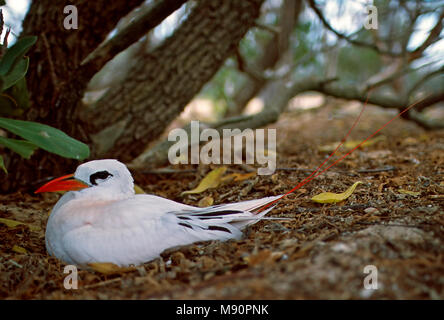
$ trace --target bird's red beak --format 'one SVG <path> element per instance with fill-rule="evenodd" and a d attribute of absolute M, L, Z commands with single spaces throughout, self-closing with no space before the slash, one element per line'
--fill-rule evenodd
<path fill-rule="evenodd" d="M 90 186 L 87 184 L 74 178 L 74 174 L 70 174 L 55 179 L 50 181 L 35 191 L 35 193 L 49 192 L 64 191 L 74 191 L 82 189 Z"/>

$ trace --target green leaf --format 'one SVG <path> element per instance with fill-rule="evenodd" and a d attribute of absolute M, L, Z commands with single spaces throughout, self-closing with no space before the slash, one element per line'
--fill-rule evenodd
<path fill-rule="evenodd" d="M 72 138 L 61 131 L 50 126 L 34 122 L 10 119 L 0 117 L 0 127 L 9 131 L 31 142 L 37 146 L 49 152 L 51 152 L 67 158 L 82 160 L 88 157 L 90 153 L 89 148 L 86 144 Z"/>
<path fill-rule="evenodd" d="M 0 62 L 0 75 L 6 75 L 12 68 L 24 55 L 35 42 L 36 42 L 37 38 L 36 36 L 28 36 L 20 39 L 12 46 L 8 49 Z"/>
<path fill-rule="evenodd" d="M 5 91 L 4 94 L 6 94 L 13 98 L 15 102 L 17 108 L 22 109 L 21 111 L 20 109 L 20 115 L 22 112 L 22 110 L 25 110 L 29 108 L 30 104 L 26 81 L 25 77 L 22 77 L 16 84 Z"/>
<path fill-rule="evenodd" d="M 29 159 L 34 152 L 37 147 L 37 146 L 30 142 L 29 141 L 13 139 L 7 138 L 0 136 L 0 144 L 1 144 L 8 148 L 17 153 L 24 158 Z"/>
<path fill-rule="evenodd" d="M 14 85 L 25 76 L 28 69 L 29 63 L 29 59 L 30 58 L 26 57 L 18 61 L 18 63 L 14 65 L 8 73 L 2 77 L 3 83 L 3 87 L 1 88 L 1 92 L 13 86 Z"/>
<path fill-rule="evenodd" d="M 5 167 L 3 158 L 0 154 L 0 169 L 2 169 L 6 174 L 8 173 L 6 167 Z"/>
<path fill-rule="evenodd" d="M 11 116 L 16 116 L 20 114 L 20 109 L 18 109 L 17 103 L 10 95 L 2 93 L 1 95 L 0 93 L 0 115 Z"/>

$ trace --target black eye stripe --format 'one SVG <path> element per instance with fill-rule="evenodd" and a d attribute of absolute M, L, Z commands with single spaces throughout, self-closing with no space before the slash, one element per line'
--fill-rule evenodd
<path fill-rule="evenodd" d="M 107 171 L 100 171 L 95 173 L 90 176 L 90 183 L 93 185 L 97 185 L 97 184 L 96 180 L 101 179 L 99 180 L 103 180 L 109 177 L 109 176 L 113 176 L 112 174 Z"/>

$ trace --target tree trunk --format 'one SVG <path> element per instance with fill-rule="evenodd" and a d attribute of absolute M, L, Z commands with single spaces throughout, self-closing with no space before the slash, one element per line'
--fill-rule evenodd
<path fill-rule="evenodd" d="M 297 23 L 299 15 L 302 9 L 302 1 L 289 0 L 285 0 L 281 8 L 279 27 L 279 33 L 274 35 L 265 45 L 262 51 L 262 53 L 252 64 L 252 68 L 261 74 L 265 74 L 265 70 L 275 68 L 284 53 L 288 50 L 289 44 L 289 36 L 294 29 Z M 264 87 L 268 81 L 264 78 L 258 78 L 248 77 L 243 85 L 236 90 L 231 103 L 229 103 L 225 117 L 239 116 L 242 112 L 249 101 L 256 96 Z"/>
<path fill-rule="evenodd" d="M 151 53 L 146 54 L 136 66 L 128 74 L 127 79 L 115 88 L 110 88 L 103 98 L 92 107 L 83 109 L 81 115 L 84 122 L 88 124 L 88 132 L 92 134 L 94 157 L 113 157 L 125 161 L 131 160 L 144 151 L 147 144 L 155 139 L 162 133 L 169 123 L 181 113 L 186 105 L 212 77 L 222 65 L 226 58 L 233 54 L 239 42 L 258 17 L 263 0 L 240 1 L 236 0 L 214 0 L 210 1 L 199 1 L 186 20 L 169 39 Z"/>
<path fill-rule="evenodd" d="M 121 18 L 144 0 L 134 0 L 109 2 L 104 0 L 90 1 L 72 1 L 78 10 L 79 26 L 78 30 L 65 30 L 63 26 L 65 1 L 33 1 L 24 22 L 23 35 L 35 34 L 40 38 L 29 54 L 31 63 L 27 78 L 28 86 L 31 96 L 32 106 L 24 118 L 54 126 L 74 137 L 90 144 L 93 158 L 112 157 L 127 161 L 141 153 L 146 145 L 160 135 L 168 124 L 178 116 L 184 107 L 217 71 L 258 17 L 263 0 L 250 0 L 246 1 L 226 0 L 198 1 L 188 18 L 169 39 L 151 53 L 146 55 L 129 74 L 127 79 L 111 90 L 91 109 L 82 108 L 81 99 L 88 83 L 99 67 L 93 63 L 81 66 L 81 62 L 101 43 Z M 5 158 L 10 174 L 1 181 L 3 190 L 10 191 L 21 186 L 27 186 L 32 190 L 46 177 L 56 176 L 74 169 L 78 162 L 37 150 L 30 160 L 23 160 L 15 154 L 10 154 Z M 108 140 L 104 137 L 114 136 L 110 144 Z"/>
<path fill-rule="evenodd" d="M 98 70 L 93 67 L 79 68 L 80 62 L 105 39 L 122 17 L 143 2 L 143 0 L 113 1 L 100 0 L 92 1 L 72 1 L 68 3 L 61 0 L 41 0 L 32 2 L 24 22 L 22 35 L 37 35 L 38 41 L 27 54 L 30 58 L 30 66 L 26 77 L 32 105 L 22 119 L 35 121 L 53 126 L 76 138 L 88 142 L 88 136 L 84 131 L 80 122 L 76 121 L 76 109 L 79 104 L 89 80 Z M 22 185 L 33 187 L 32 182 L 42 178 L 59 174 L 68 169 L 72 169 L 78 162 L 37 150 L 30 160 L 25 160 L 13 153 L 8 153 L 5 158 L 10 173 L 6 176 L 2 174 L 0 184 L 2 190 L 10 190 Z M 78 12 L 78 29 L 65 30 L 63 22 L 66 16 L 63 11 L 68 4 L 77 6 Z"/>

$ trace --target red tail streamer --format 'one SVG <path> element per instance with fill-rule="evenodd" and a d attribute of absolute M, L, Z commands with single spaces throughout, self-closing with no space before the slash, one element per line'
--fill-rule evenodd
<path fill-rule="evenodd" d="M 356 119 L 354 123 L 348 132 L 336 148 L 323 163 L 314 170 L 308 177 L 303 180 L 295 187 L 283 195 L 279 198 L 269 203 L 263 207 L 257 212 L 259 212 L 265 209 L 280 200 L 284 197 L 300 188 L 329 169 L 330 168 L 341 161 L 353 152 L 378 133 L 388 125 L 403 114 L 412 108 L 420 102 L 428 97 L 428 96 L 412 104 L 398 114 L 361 142 L 350 151 L 327 167 L 320 172 L 316 174 L 324 165 L 337 151 L 343 144 L 354 128 L 358 122 L 366 107 L 369 97 L 368 95 L 366 101 L 360 113 Z"/>

